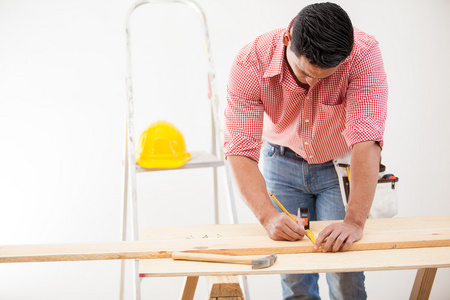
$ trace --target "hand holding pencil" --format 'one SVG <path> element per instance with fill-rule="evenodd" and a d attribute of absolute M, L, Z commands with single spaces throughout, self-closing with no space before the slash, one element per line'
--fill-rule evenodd
<path fill-rule="evenodd" d="M 284 207 L 277 199 L 272 193 L 269 193 L 269 195 L 278 205 L 292 220 L 298 224 L 298 221 L 292 217 L 292 216 Z M 308 229 L 306 229 L 307 234 L 306 235 L 311 241 L 314 245 L 316 241 L 316 239 L 314 233 L 313 233 Z"/>

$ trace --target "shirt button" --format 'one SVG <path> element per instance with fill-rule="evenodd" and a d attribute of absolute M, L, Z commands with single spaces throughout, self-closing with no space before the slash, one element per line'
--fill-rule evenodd
<path fill-rule="evenodd" d="M 311 156 L 310 154 L 309 158 L 313 158 L 312 154 Z"/>
<path fill-rule="evenodd" d="M 303 143 L 306 145 L 310 144 L 306 141 L 306 142 Z"/>
<path fill-rule="evenodd" d="M 308 123 L 309 121 L 309 119 L 306 119 L 305 122 Z"/>

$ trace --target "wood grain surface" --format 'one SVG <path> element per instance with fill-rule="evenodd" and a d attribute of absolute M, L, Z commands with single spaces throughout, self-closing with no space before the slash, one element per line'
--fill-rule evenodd
<path fill-rule="evenodd" d="M 147 259 L 170 258 L 172 251 L 183 251 L 235 255 L 251 255 L 309 253 L 314 252 L 312 243 L 308 239 L 292 242 L 271 240 L 259 224 L 235 224 L 231 225 L 210 225 L 173 227 L 153 229 L 153 233 L 147 233 L 155 239 L 144 241 L 63 244 L 23 245 L 10 245 L 0 246 L 0 262 L 31 262 L 124 259 Z M 424 217 L 377 219 L 368 219 L 363 239 L 352 245 L 348 251 L 419 248 L 432 247 L 450 247 L 450 216 L 432 216 Z M 333 221 L 311 222 L 311 230 L 316 234 Z"/>

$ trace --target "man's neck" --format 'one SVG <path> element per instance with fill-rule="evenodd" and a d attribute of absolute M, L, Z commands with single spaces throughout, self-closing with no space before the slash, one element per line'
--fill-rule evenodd
<path fill-rule="evenodd" d="M 286 57 L 286 48 L 285 46 L 284 53 L 284 61 L 287 65 L 290 73 L 296 82 L 298 86 L 303 88 L 307 90 L 309 90 L 310 86 L 307 84 L 303 83 L 298 80 L 291 67 Z"/>

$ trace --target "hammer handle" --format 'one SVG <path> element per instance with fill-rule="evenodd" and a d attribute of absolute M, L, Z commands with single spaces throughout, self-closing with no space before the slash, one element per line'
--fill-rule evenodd
<path fill-rule="evenodd" d="M 251 264 L 252 264 L 252 260 L 250 259 L 246 259 L 235 256 L 223 255 L 215 254 L 197 253 L 181 252 L 175 251 L 173 252 L 172 253 L 172 259 L 177 260 L 201 261 L 210 262 L 221 262 Z"/>

